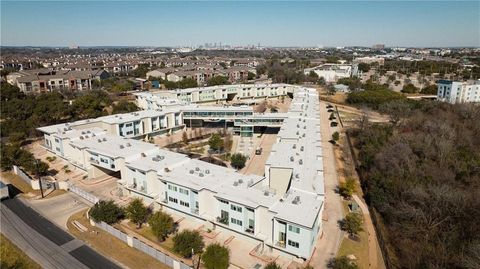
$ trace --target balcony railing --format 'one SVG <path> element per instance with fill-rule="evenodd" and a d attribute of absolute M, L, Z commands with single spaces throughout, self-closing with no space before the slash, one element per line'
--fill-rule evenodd
<path fill-rule="evenodd" d="M 228 218 L 225 218 L 217 217 L 217 222 L 227 225 L 229 225 L 229 223 Z"/>

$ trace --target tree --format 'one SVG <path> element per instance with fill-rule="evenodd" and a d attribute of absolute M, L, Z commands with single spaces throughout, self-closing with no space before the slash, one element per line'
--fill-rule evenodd
<path fill-rule="evenodd" d="M 417 93 L 419 89 L 412 84 L 413 83 L 409 83 L 405 85 L 404 85 L 401 91 L 404 93 Z"/>
<path fill-rule="evenodd" d="M 362 226 L 363 220 L 361 215 L 357 213 L 348 213 L 344 220 L 342 222 L 341 228 L 346 231 L 352 237 L 357 237 L 359 232 L 363 231 L 363 227 Z"/>
<path fill-rule="evenodd" d="M 123 217 L 123 210 L 119 207 L 111 200 L 105 201 L 106 200 L 101 200 L 95 204 L 90 210 L 89 212 L 89 216 L 97 223 L 102 221 L 108 224 L 112 224 L 117 222 L 119 219 Z"/>
<path fill-rule="evenodd" d="M 437 94 L 438 89 L 436 85 L 434 84 L 430 84 L 432 85 L 429 85 L 421 89 L 420 93 L 425 94 L 431 94 L 429 95 Z"/>
<path fill-rule="evenodd" d="M 208 246 L 202 256 L 202 259 L 204 264 L 207 269 L 227 269 L 229 266 L 229 260 L 230 256 L 229 249 L 217 243 L 213 243 Z"/>
<path fill-rule="evenodd" d="M 331 84 L 331 83 L 327 85 L 327 94 L 330 95 L 335 95 L 336 91 L 336 90 L 333 84 Z"/>
<path fill-rule="evenodd" d="M 187 78 L 177 82 L 177 84 L 178 88 L 182 89 L 187 88 L 191 88 L 196 87 L 198 86 L 197 81 L 191 78 Z"/>
<path fill-rule="evenodd" d="M 241 169 L 246 166 L 245 165 L 247 158 L 246 156 L 241 154 L 242 153 L 236 153 L 231 156 L 231 165 L 236 169 Z"/>
<path fill-rule="evenodd" d="M 220 85 L 224 85 L 231 84 L 226 76 L 214 76 L 207 81 L 207 85 L 210 86 Z"/>
<path fill-rule="evenodd" d="M 143 204 L 143 201 L 139 198 L 135 198 L 135 199 L 131 201 L 125 209 L 126 216 L 134 223 L 137 225 L 137 228 L 141 228 L 141 226 L 146 220 L 149 212 L 147 207 Z"/>
<path fill-rule="evenodd" d="M 173 241 L 174 245 L 173 247 L 174 251 L 181 255 L 182 257 L 186 258 L 190 258 L 193 254 L 197 254 L 201 253 L 204 247 L 203 237 L 200 235 L 198 231 L 190 230 L 184 230 L 173 237 Z"/>
<path fill-rule="evenodd" d="M 98 90 L 90 91 L 74 100 L 73 102 L 71 111 L 74 111 L 73 115 L 75 119 L 79 119 L 94 118 L 106 115 L 107 113 L 105 109 L 108 106 L 112 103 L 112 101 L 106 92 Z"/>
<path fill-rule="evenodd" d="M 336 143 L 339 139 L 340 136 L 338 132 L 336 130 L 332 135 L 332 141 L 334 141 Z"/>
<path fill-rule="evenodd" d="M 124 100 L 122 100 L 115 104 L 112 106 L 112 114 L 124 113 L 128 113 L 138 111 L 139 109 L 135 103 Z"/>
<path fill-rule="evenodd" d="M 247 80 L 252 80 L 256 78 L 256 77 L 255 73 L 251 72 L 248 72 L 248 75 Z"/>
<path fill-rule="evenodd" d="M 351 198 L 356 188 L 356 183 L 355 179 L 351 178 L 347 178 L 345 182 L 341 182 L 339 188 L 339 192 L 343 197 L 348 199 Z"/>
<path fill-rule="evenodd" d="M 335 269 L 357 269 L 359 268 L 357 264 L 349 259 L 348 257 L 344 256 L 339 256 L 341 257 L 333 258 L 331 259 L 328 265 L 328 268 Z"/>
<path fill-rule="evenodd" d="M 172 234 L 174 227 L 174 221 L 172 217 L 168 214 L 164 212 L 160 211 L 154 213 L 154 214 L 150 216 L 148 222 L 151 228 L 152 232 L 160 241 L 164 241 L 171 232 Z"/>
<path fill-rule="evenodd" d="M 210 149 L 217 151 L 222 150 L 224 146 L 224 143 L 222 139 L 219 134 L 212 134 L 208 142 Z"/>
<path fill-rule="evenodd" d="M 370 65 L 366 63 L 359 63 L 358 66 L 358 70 L 359 70 L 364 73 L 368 72 L 370 69 Z"/>
<path fill-rule="evenodd" d="M 282 268 L 278 265 L 273 261 L 269 263 L 263 268 L 266 269 L 280 269 Z"/>

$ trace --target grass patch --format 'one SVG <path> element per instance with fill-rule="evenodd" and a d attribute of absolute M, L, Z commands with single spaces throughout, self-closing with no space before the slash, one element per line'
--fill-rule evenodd
<path fill-rule="evenodd" d="M 368 235 L 366 231 L 359 232 L 359 240 L 353 240 L 348 237 L 344 237 L 342 241 L 338 252 L 337 257 L 343 256 L 354 255 L 357 259 L 356 261 L 360 269 L 364 269 L 369 268 L 369 252 Z M 349 212 L 348 201 L 343 201 L 344 212 Z M 366 230 L 365 225 L 362 225 L 363 229 Z"/>
<path fill-rule="evenodd" d="M 39 265 L 29 257 L 21 250 L 9 240 L 2 234 L 0 234 L 0 268 L 5 269 L 11 268 L 26 269 L 41 269 L 41 266 Z"/>
<path fill-rule="evenodd" d="M 164 249 L 169 251 L 170 252 L 174 253 L 173 248 L 173 241 L 172 239 L 174 234 L 169 235 L 165 241 L 161 242 L 158 239 L 152 232 L 150 228 L 145 225 L 142 225 L 142 228 L 138 229 L 137 228 L 136 224 L 129 222 L 128 221 L 127 225 L 129 229 L 139 234 L 149 240 L 155 243 Z"/>
<path fill-rule="evenodd" d="M 92 227 L 89 221 L 86 217 L 86 209 L 71 216 L 67 223 L 68 230 L 76 237 L 86 242 L 96 250 L 104 255 L 112 258 L 130 268 L 151 268 L 168 269 L 169 267 L 150 256 L 142 252 L 130 247 L 125 243 L 97 227 Z M 81 232 L 71 223 L 75 220 L 79 222 L 89 230 L 86 232 Z"/>

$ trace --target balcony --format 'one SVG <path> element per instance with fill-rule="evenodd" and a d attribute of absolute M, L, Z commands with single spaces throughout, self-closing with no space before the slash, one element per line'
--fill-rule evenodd
<path fill-rule="evenodd" d="M 285 241 L 278 241 L 274 244 L 279 247 L 284 248 L 286 247 Z"/>
<path fill-rule="evenodd" d="M 98 160 L 94 158 L 90 158 L 90 163 L 96 164 L 99 165 L 99 161 Z"/>
<path fill-rule="evenodd" d="M 226 217 L 224 218 L 218 217 L 216 218 L 217 222 L 227 225 L 229 225 L 228 217 L 227 219 Z"/>
<path fill-rule="evenodd" d="M 246 227 L 245 232 L 249 233 L 253 235 L 254 233 L 254 229 L 248 228 L 247 229 Z"/>

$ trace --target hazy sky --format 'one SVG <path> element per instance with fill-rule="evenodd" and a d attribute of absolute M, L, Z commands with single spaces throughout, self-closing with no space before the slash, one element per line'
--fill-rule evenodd
<path fill-rule="evenodd" d="M 81 46 L 174 46 L 183 45 L 188 46 L 214 42 L 234 45 L 259 44 L 269 46 L 344 46 L 351 45 L 370 46 L 377 43 L 383 43 L 390 46 L 480 46 L 480 1 L 461 2 L 457 1 L 407 1 L 401 2 L 395 1 L 284 1 L 280 2 L 266 1 L 196 1 L 192 2 L 180 1 L 173 2 L 163 1 L 52 1 L 9 1 L 1 0 L 1 45 L 67 46 L 75 44 Z"/>

